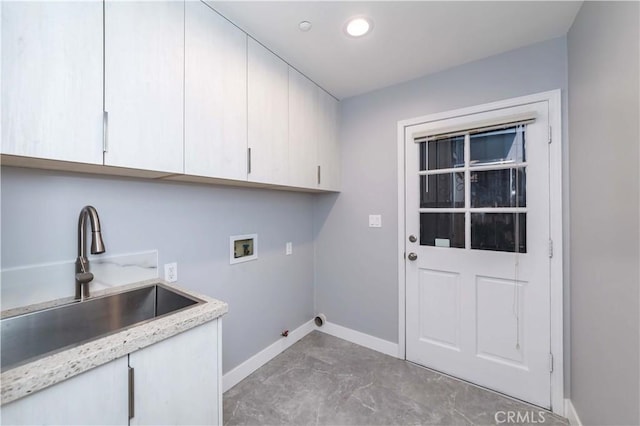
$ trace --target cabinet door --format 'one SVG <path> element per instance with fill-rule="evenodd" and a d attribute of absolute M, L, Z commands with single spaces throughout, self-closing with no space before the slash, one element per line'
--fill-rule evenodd
<path fill-rule="evenodd" d="M 203 176 L 247 180 L 247 38 L 245 34 L 202 2 L 186 1 L 185 52 L 185 174 Z"/>
<path fill-rule="evenodd" d="M 319 88 L 310 80 L 293 68 L 289 67 L 289 185 L 297 187 L 310 188 L 317 188 L 317 149 L 318 133 L 321 127 L 318 119 L 319 107 Z"/>
<path fill-rule="evenodd" d="M 132 2 L 107 0 L 105 4 L 105 109 L 108 113 L 108 140 L 104 164 L 114 166 L 179 173 L 183 173 L 183 93 L 184 71 L 184 2 L 174 1 Z"/>
<path fill-rule="evenodd" d="M 251 150 L 251 169 L 248 177 L 249 181 L 286 185 L 288 180 L 288 65 L 253 39 L 248 38 L 248 145 Z"/>
<path fill-rule="evenodd" d="M 128 388 L 127 357 L 122 357 L 23 398 L 2 406 L 1 412 L 2 418 L 2 424 L 15 425 L 128 425 Z"/>
<path fill-rule="evenodd" d="M 130 354 L 128 363 L 134 370 L 134 416 L 130 421 L 130 425 L 147 425 L 170 424 L 174 425 L 219 424 L 221 420 L 221 387 L 219 379 L 220 369 L 219 338 L 218 320 L 214 320 Z"/>
<path fill-rule="evenodd" d="M 102 53 L 102 4 L 98 2 L 35 2 L 1 1 L 0 6 L 1 10 L 2 66 L 2 106 L 2 153 L 16 155 L 97 164 L 102 164 L 102 88 L 103 84 Z"/>
<path fill-rule="evenodd" d="M 320 167 L 319 173 L 320 177 L 318 187 L 321 189 L 332 190 L 336 191 L 340 189 L 340 170 L 341 166 L 340 153 L 340 148 L 338 136 L 338 101 L 324 91 L 320 89 L 319 100 L 319 111 L 318 118 L 320 122 L 318 137 L 318 163 Z"/>

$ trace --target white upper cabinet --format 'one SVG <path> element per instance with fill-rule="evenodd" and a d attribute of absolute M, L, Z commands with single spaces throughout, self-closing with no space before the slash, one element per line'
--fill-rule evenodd
<path fill-rule="evenodd" d="M 185 51 L 185 174 L 211 177 L 247 180 L 247 36 L 241 31 L 203 3 L 199 2 L 186 1 Z"/>
<path fill-rule="evenodd" d="M 248 38 L 248 145 L 251 151 L 251 167 L 248 176 L 248 181 L 283 185 L 288 185 L 288 165 L 289 161 L 288 140 L 288 65 L 253 39 Z"/>
<path fill-rule="evenodd" d="M 107 142 L 104 165 L 177 173 L 183 173 L 183 96 L 184 74 L 184 2 L 172 1 L 134 2 L 107 0 L 105 4 L 105 109 L 108 113 Z"/>
<path fill-rule="evenodd" d="M 341 165 L 340 158 L 340 148 L 338 136 L 338 129 L 339 105 L 337 100 L 323 90 L 319 88 L 319 109 L 318 118 L 320 123 L 318 133 L 317 147 L 319 171 L 319 178 L 318 189 L 337 191 L 340 189 L 340 169 Z"/>
<path fill-rule="evenodd" d="M 320 107 L 319 102 L 320 89 L 310 80 L 293 68 L 289 67 L 289 184 L 294 187 L 317 188 L 317 170 L 318 165 L 317 158 L 317 142 L 321 125 L 319 118 Z"/>
<path fill-rule="evenodd" d="M 263 185 L 286 186 L 304 189 L 339 190 L 340 156 L 337 138 L 338 102 L 314 83 L 228 21 L 203 2 L 197 1 L 0 1 L 1 23 L 1 152 L 4 164 L 19 165 L 28 162 L 35 167 L 80 170 L 80 164 L 119 167 L 91 167 L 93 171 L 137 175 L 141 174 L 180 179 L 217 178 Z M 35 161 L 30 158 L 64 161 L 60 163 Z"/>
<path fill-rule="evenodd" d="M 103 83 L 102 32 L 102 4 L 97 2 L 13 2 L 1 1 L 0 6 L 1 10 L 2 66 L 1 101 L 2 153 L 6 154 L 96 164 L 102 164 L 102 87 Z"/>
<path fill-rule="evenodd" d="M 338 190 L 340 182 L 340 155 L 337 135 L 338 101 L 303 75 L 294 69 L 290 68 L 289 79 L 289 186 L 328 190 Z"/>

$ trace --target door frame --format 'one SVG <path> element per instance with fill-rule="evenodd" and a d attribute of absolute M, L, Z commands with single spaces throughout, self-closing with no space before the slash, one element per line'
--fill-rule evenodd
<path fill-rule="evenodd" d="M 563 246 L 562 207 L 562 128 L 561 89 L 514 98 L 398 121 L 397 134 L 398 146 L 398 274 L 399 314 L 398 357 L 406 360 L 406 306 L 405 217 L 406 172 L 405 167 L 405 146 L 406 128 L 410 126 L 526 104 L 543 101 L 547 101 L 549 105 L 549 114 L 550 138 L 549 157 L 550 237 L 553 243 L 550 264 L 550 338 L 550 346 L 553 357 L 553 370 L 551 374 L 551 401 L 552 411 L 559 415 L 564 415 L 563 317 Z"/>

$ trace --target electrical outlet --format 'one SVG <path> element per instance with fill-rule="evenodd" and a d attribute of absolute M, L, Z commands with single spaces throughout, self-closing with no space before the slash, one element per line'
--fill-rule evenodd
<path fill-rule="evenodd" d="M 287 242 L 286 245 L 285 251 L 286 255 L 291 255 L 292 253 L 292 242 Z"/>
<path fill-rule="evenodd" d="M 168 282 L 176 282 L 178 278 L 178 267 L 176 262 L 172 263 L 169 263 L 164 265 L 165 276 L 165 280 Z"/>

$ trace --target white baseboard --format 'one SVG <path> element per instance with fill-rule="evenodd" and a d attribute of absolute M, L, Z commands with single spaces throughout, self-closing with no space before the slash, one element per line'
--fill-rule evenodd
<path fill-rule="evenodd" d="M 315 329 L 315 324 L 312 319 L 294 330 L 289 332 L 289 336 L 281 338 L 244 362 L 223 375 L 223 392 L 227 391 L 262 366 L 304 337 Z"/>
<path fill-rule="evenodd" d="M 283 337 L 223 375 L 223 392 L 227 391 L 265 364 L 288 348 L 311 332 L 315 330 L 346 340 L 350 342 L 397 358 L 398 356 L 398 344 L 394 343 L 360 332 L 335 324 L 327 322 L 321 327 L 316 327 L 313 318 L 288 334 L 290 335 L 286 338 Z"/>
<path fill-rule="evenodd" d="M 573 405 L 570 399 L 565 399 L 565 415 L 568 420 L 569 420 L 569 424 L 572 426 L 582 426 L 582 423 L 579 418 L 574 406 Z"/>
<path fill-rule="evenodd" d="M 397 358 L 399 354 L 398 349 L 398 344 L 387 341 L 361 332 L 328 322 L 327 322 L 321 327 L 315 328 L 319 331 L 348 341 L 355 344 L 374 350 L 393 357 Z"/>

